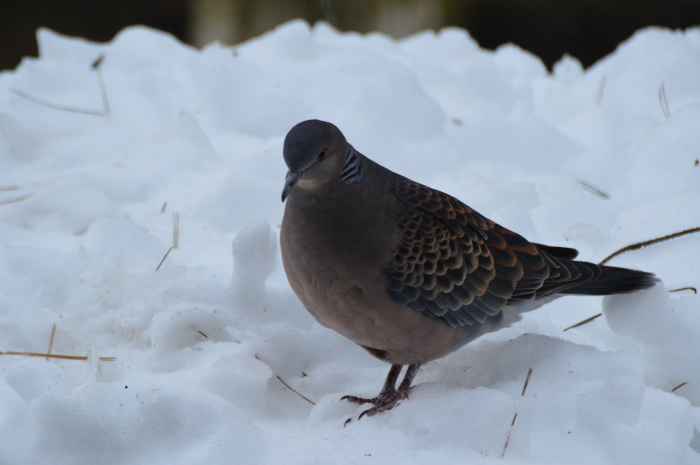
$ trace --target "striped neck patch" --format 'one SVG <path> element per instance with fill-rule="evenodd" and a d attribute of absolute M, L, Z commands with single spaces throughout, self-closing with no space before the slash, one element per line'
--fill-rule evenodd
<path fill-rule="evenodd" d="M 349 184 L 354 183 L 358 183 L 362 180 L 364 173 L 363 166 L 352 147 L 350 145 L 345 162 L 340 174 L 340 179 Z"/>

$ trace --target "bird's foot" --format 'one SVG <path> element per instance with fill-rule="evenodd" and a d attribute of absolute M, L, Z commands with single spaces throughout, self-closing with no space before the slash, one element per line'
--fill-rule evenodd
<path fill-rule="evenodd" d="M 345 396 L 340 399 L 359 404 L 372 404 L 373 407 L 362 412 L 358 418 L 358 422 L 364 415 L 371 416 L 376 414 L 394 408 L 402 399 L 408 399 L 408 395 L 411 389 L 412 381 L 420 366 L 419 364 L 410 364 L 403 379 L 397 390 L 395 386 L 397 379 L 400 373 L 402 366 L 397 364 L 393 364 L 390 370 L 382 390 L 378 396 L 373 398 L 364 398 L 353 396 Z M 348 419 L 343 426 L 347 426 L 351 419 Z"/>
<path fill-rule="evenodd" d="M 346 400 L 350 402 L 362 405 L 363 404 L 372 404 L 373 407 L 362 412 L 358 418 L 358 422 L 364 415 L 372 416 L 378 413 L 391 409 L 397 405 L 401 400 L 408 399 L 408 393 L 411 388 L 409 387 L 400 386 L 399 389 L 392 389 L 384 391 L 374 398 L 364 398 L 353 396 L 345 396 L 340 399 L 342 400 Z"/>

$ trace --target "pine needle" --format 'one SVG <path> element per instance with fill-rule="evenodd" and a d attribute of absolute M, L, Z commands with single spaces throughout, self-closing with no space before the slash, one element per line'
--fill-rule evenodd
<path fill-rule="evenodd" d="M 687 382 L 683 382 L 672 389 L 671 392 L 674 392 L 680 388 L 688 384 Z"/>
<path fill-rule="evenodd" d="M 697 289 L 694 287 L 683 287 L 681 288 L 673 289 L 668 291 L 669 293 L 674 292 L 680 292 L 686 290 L 691 290 L 695 293 L 693 294 L 697 294 Z"/>
<path fill-rule="evenodd" d="M 602 312 L 598 314 L 593 316 L 580 322 L 570 326 L 564 329 L 563 332 L 565 332 L 569 330 L 586 324 L 591 322 L 602 315 Z"/>
<path fill-rule="evenodd" d="M 290 386 L 278 375 L 276 375 L 277 379 L 286 387 L 293 392 L 305 400 L 313 405 L 317 404 L 311 400 L 294 389 Z"/>
<path fill-rule="evenodd" d="M 159 264 L 156 269 L 157 272 L 169 254 L 173 249 L 173 247 L 171 246 L 166 253 Z"/>
<path fill-rule="evenodd" d="M 603 265 L 615 257 L 623 253 L 643 248 L 647 246 L 666 241 L 689 234 L 700 232 L 700 227 L 696 227 L 671 234 L 661 237 L 629 245 L 611 254 L 600 262 L 599 265 Z"/>
<path fill-rule="evenodd" d="M 503 458 L 506 452 L 513 429 L 515 423 L 518 415 L 516 411 L 513 416 L 507 437 L 502 451 L 501 458 Z M 522 398 L 525 394 L 533 370 L 534 369 L 530 368 L 526 377 L 521 394 Z"/>
<path fill-rule="evenodd" d="M 0 205 L 5 205 L 21 201 L 29 198 L 33 196 L 33 194 L 27 194 L 22 196 L 0 201 Z"/>
<path fill-rule="evenodd" d="M 53 346 L 56 329 L 56 323 L 54 323 L 51 331 L 49 344 L 47 352 L 47 354 L 51 354 L 52 348 Z M 47 360 L 48 362 L 49 358 L 47 355 Z"/>
<path fill-rule="evenodd" d="M 88 360 L 88 356 L 83 356 L 61 355 L 45 353 L 18 352 L 11 352 L 0 352 L 0 356 L 3 355 L 14 355 L 18 356 L 39 357 L 54 358 L 58 359 L 77 360 Z M 117 357 L 98 357 L 102 361 L 115 361 Z"/>

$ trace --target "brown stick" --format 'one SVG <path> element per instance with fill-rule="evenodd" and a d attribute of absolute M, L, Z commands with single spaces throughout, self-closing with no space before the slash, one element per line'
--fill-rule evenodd
<path fill-rule="evenodd" d="M 169 254 L 173 249 L 173 247 L 171 246 L 162 259 L 158 266 L 157 266 L 156 270 L 157 272 Z"/>
<path fill-rule="evenodd" d="M 88 356 L 55 355 L 57 354 L 40 353 L 22 352 L 0 352 L 0 355 L 12 355 L 34 357 L 42 357 L 62 359 L 73 360 L 88 360 Z M 102 361 L 115 361 L 117 357 L 98 357 Z"/>
<path fill-rule="evenodd" d="M 593 321 L 594 320 L 603 315 L 600 313 L 596 315 L 594 315 L 594 316 L 575 324 L 568 327 L 563 330 L 563 332 L 567 331 L 570 329 L 581 326 Z"/>
<path fill-rule="evenodd" d="M 302 398 L 313 405 L 317 404 L 311 400 L 300 393 L 287 384 L 279 375 L 276 375 L 277 378 L 283 385 Z"/>
<path fill-rule="evenodd" d="M 524 396 L 533 370 L 530 368 L 527 375 L 523 388 L 521 394 L 521 396 Z"/>
<path fill-rule="evenodd" d="M 507 449 L 512 432 L 515 423 L 517 418 L 518 414 L 519 413 L 515 412 L 511 422 L 510 429 L 502 450 L 501 458 L 503 458 Z M 530 368 L 526 377 L 521 394 L 521 397 L 524 396 L 533 370 L 534 369 Z"/>
<path fill-rule="evenodd" d="M 610 200 L 610 195 L 594 185 L 586 181 L 579 179 L 575 180 L 587 191 L 606 200 Z"/>
<path fill-rule="evenodd" d="M 52 327 L 49 344 L 47 352 L 50 356 L 51 353 L 54 341 L 55 334 L 56 328 L 56 324 L 54 323 Z M 46 359 L 48 361 L 50 357 L 48 355 Z"/>
<path fill-rule="evenodd" d="M 700 227 L 696 227 L 671 234 L 661 237 L 645 241 L 632 244 L 622 248 L 608 256 L 599 263 L 599 265 L 603 265 L 615 257 L 623 253 L 639 249 L 647 246 L 666 241 L 689 234 L 700 232 Z"/>
<path fill-rule="evenodd" d="M 78 108 L 56 104 L 34 97 L 18 89 L 10 89 L 10 93 L 11 92 L 21 97 L 34 102 L 43 106 L 59 110 L 64 111 L 94 115 L 99 116 L 105 116 L 104 111 L 100 111 L 85 109 Z"/>
<path fill-rule="evenodd" d="M 606 79 L 606 75 L 603 75 L 600 83 L 596 100 L 596 104 L 599 105 L 601 104 L 605 85 Z"/>
<path fill-rule="evenodd" d="M 680 288 L 674 289 L 668 291 L 669 293 L 672 292 L 678 292 L 686 290 L 692 290 L 696 295 L 697 293 L 697 289 L 693 287 L 684 287 Z"/>
<path fill-rule="evenodd" d="M 101 70 L 101 65 L 104 59 L 104 54 L 101 54 L 91 65 L 92 69 L 96 71 L 99 86 L 103 103 L 104 115 L 109 115 L 110 111 L 107 96 L 106 91 L 103 80 Z"/>
<path fill-rule="evenodd" d="M 659 98 L 662 111 L 667 120 L 671 117 L 670 112 L 666 95 L 664 83 L 662 81 L 659 90 Z"/>
<path fill-rule="evenodd" d="M 683 382 L 672 389 L 671 392 L 674 392 L 680 388 L 688 384 L 687 382 Z"/>
<path fill-rule="evenodd" d="M 30 198 L 34 194 L 28 194 L 21 196 L 6 200 L 0 201 L 0 205 L 4 205 L 13 203 L 21 201 Z"/>
<path fill-rule="evenodd" d="M 178 248 L 179 240 L 179 213 L 175 212 L 174 214 L 173 212 L 173 248 L 176 249 Z"/>

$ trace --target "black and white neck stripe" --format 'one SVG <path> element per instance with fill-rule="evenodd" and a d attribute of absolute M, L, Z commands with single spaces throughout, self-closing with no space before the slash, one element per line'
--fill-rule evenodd
<path fill-rule="evenodd" d="M 362 163 L 355 153 L 354 149 L 350 145 L 345 162 L 340 174 L 340 179 L 349 184 L 354 183 L 358 183 L 362 180 L 364 173 Z"/>

